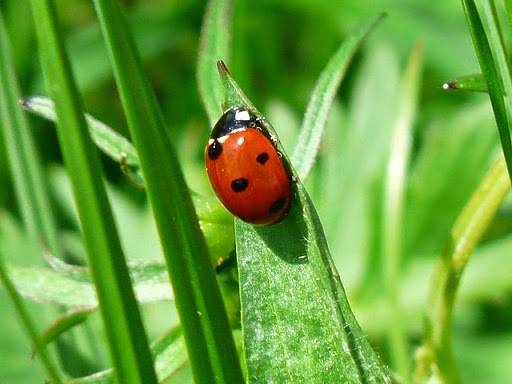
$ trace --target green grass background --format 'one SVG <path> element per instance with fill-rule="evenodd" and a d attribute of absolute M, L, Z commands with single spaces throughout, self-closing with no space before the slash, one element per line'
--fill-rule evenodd
<path fill-rule="evenodd" d="M 385 339 L 386 315 L 379 244 L 382 207 L 382 182 L 389 153 L 389 129 L 401 98 L 400 83 L 409 56 L 417 42 L 424 43 L 424 59 L 420 97 L 414 122 L 413 149 L 408 170 L 402 234 L 403 254 L 398 285 L 402 297 L 403 323 L 408 339 L 410 360 L 422 334 L 422 321 L 430 276 L 453 222 L 499 151 L 498 137 L 487 95 L 443 92 L 441 84 L 457 76 L 480 72 L 460 2 L 437 2 L 418 0 L 359 1 L 297 0 L 251 1 L 241 0 L 234 3 L 231 72 L 244 91 L 273 124 L 290 154 L 293 149 L 303 114 L 318 75 L 348 32 L 380 11 L 389 14 L 363 46 L 350 69 L 333 108 L 319 158 L 306 185 L 320 214 L 333 256 L 357 318 L 386 363 L 391 360 Z M 190 188 L 199 194 L 211 196 L 203 165 L 203 150 L 210 127 L 199 95 L 195 76 L 200 30 L 206 2 L 149 0 L 125 2 L 128 19 L 173 138 Z M 512 308 L 509 291 L 512 286 L 510 204 L 504 205 L 474 256 L 463 279 L 454 317 L 454 353 L 463 378 L 468 383 L 505 383 L 512 375 Z M 91 1 L 59 0 L 59 14 L 68 38 L 67 45 L 87 111 L 124 135 L 128 133 Z M 111 198 L 128 258 L 149 260 L 162 257 L 143 193 L 128 184 L 116 163 L 103 156 Z M 39 365 L 29 359 L 30 346 L 4 291 L 0 289 L 0 383 L 41 383 L 45 376 Z M 29 6 L 20 1 L 4 0 L 0 4 L 6 19 L 24 95 L 46 95 L 36 48 Z M 53 203 L 70 247 L 78 247 L 76 222 L 54 128 L 38 118 L 29 119 L 53 190 Z M 18 215 L 5 154 L 0 151 L 0 215 L 7 220 Z M 160 335 L 177 316 L 165 305 L 152 304 L 143 309 L 150 339 Z M 6 255 L 9 261 L 24 264 L 40 263 L 16 236 L 15 231 L 2 233 L 12 247 Z M 84 349 L 84 355 L 91 360 L 91 370 L 108 367 L 105 349 L 99 342 L 92 351 Z M 29 303 L 32 314 L 41 320 L 41 330 L 47 325 L 44 305 Z M 93 329 L 101 327 L 97 314 L 91 320 Z M 104 356 L 102 365 L 93 360 L 94 355 Z"/>

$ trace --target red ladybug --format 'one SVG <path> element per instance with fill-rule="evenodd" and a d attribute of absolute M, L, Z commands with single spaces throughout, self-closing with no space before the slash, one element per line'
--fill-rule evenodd
<path fill-rule="evenodd" d="M 234 215 L 251 224 L 266 225 L 278 223 L 285 218 L 289 211 L 291 200 L 291 192 L 290 181 L 280 155 L 272 141 L 264 134 L 262 128 L 258 126 L 258 118 L 242 106 L 236 106 L 226 111 L 215 125 L 205 150 L 206 169 L 211 183 L 218 197 L 226 208 Z"/>

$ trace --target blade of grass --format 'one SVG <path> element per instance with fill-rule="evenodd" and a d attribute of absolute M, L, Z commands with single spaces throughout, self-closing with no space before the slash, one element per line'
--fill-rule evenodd
<path fill-rule="evenodd" d="M 365 38 L 382 20 L 386 16 L 382 14 L 375 17 L 355 31 L 344 40 L 340 47 L 330 60 L 320 76 L 318 80 L 306 110 L 299 136 L 298 142 L 291 157 L 291 159 L 297 173 L 302 180 L 306 179 L 310 172 L 315 160 L 325 128 L 330 108 L 333 102 L 342 80 L 347 71 L 353 57 Z"/>
<path fill-rule="evenodd" d="M 3 16 L 0 12 L 0 115 L 2 131 L 5 136 L 6 148 L 10 163 L 16 195 L 23 221 L 29 235 L 36 242 L 43 241 L 46 248 L 56 256 L 61 256 L 62 254 L 58 240 L 56 226 L 52 211 L 44 174 L 40 166 L 41 162 L 27 122 L 18 104 L 21 95 L 17 81 L 7 36 L 7 31 L 4 24 Z"/>
<path fill-rule="evenodd" d="M 29 336 L 32 342 L 32 344 L 47 372 L 55 384 L 63 383 L 61 379 L 56 366 L 45 349 L 44 344 L 39 337 L 36 329 L 34 326 L 35 322 L 30 317 L 22 302 L 21 298 L 13 284 L 10 280 L 7 272 L 4 266 L 4 259 L 2 254 L 0 254 L 0 279 L 12 301 L 17 313 L 22 321 L 23 325 Z"/>
<path fill-rule="evenodd" d="M 153 383 L 157 382 L 149 349 L 141 318 L 131 286 L 129 276 L 102 180 L 101 168 L 98 155 L 88 134 L 86 124 L 80 106 L 79 96 L 71 72 L 68 58 L 65 53 L 63 41 L 58 25 L 54 2 L 50 0 L 32 0 L 31 2 L 43 69 L 50 93 L 55 102 L 58 119 L 57 131 L 65 163 L 71 177 L 91 269 L 101 305 L 101 311 L 111 354 L 117 377 L 122 383 Z"/>
<path fill-rule="evenodd" d="M 221 105 L 223 99 L 222 86 L 216 72 L 216 64 L 219 59 L 229 63 L 231 35 L 231 14 L 232 2 L 229 0 L 211 0 L 208 4 L 201 33 L 201 37 L 197 69 L 197 79 L 200 93 L 208 115 L 211 127 L 213 126 L 222 112 Z"/>
<path fill-rule="evenodd" d="M 21 96 L 17 80 L 6 29 L 4 23 L 3 16 L 0 12 L 0 115 L 2 131 L 5 136 L 6 151 L 8 155 L 16 199 L 26 231 L 33 244 L 44 244 L 44 248 L 60 258 L 64 256 L 62 252 L 61 241 L 58 237 L 58 233 L 49 196 L 49 190 L 41 164 L 38 149 L 34 141 L 24 114 L 17 103 Z M 73 348 L 66 348 L 66 345 L 72 345 L 79 337 L 75 332 L 59 340 L 56 349 L 62 367 L 66 368 L 72 366 L 78 371 L 82 366 Z M 42 260 L 40 251 L 30 258 L 31 265 L 40 265 Z M 57 310 L 46 313 L 39 320 L 44 322 L 44 318 L 53 316 Z M 21 255 L 22 260 L 28 256 Z M 72 374 L 77 371 L 67 371 Z"/>
<path fill-rule="evenodd" d="M 207 250 L 204 238 L 200 230 L 196 214 L 174 149 L 165 130 L 166 125 L 144 72 L 132 39 L 116 1 L 96 0 L 94 2 L 108 49 L 132 138 L 138 151 L 146 184 L 146 188 L 156 221 L 175 296 L 175 300 L 185 337 L 194 378 L 197 383 L 237 383 L 243 381 L 238 359 L 227 317 Z"/>
<path fill-rule="evenodd" d="M 295 173 L 296 181 L 293 185 L 293 200 L 291 210 L 287 218 L 278 225 L 256 227 L 237 219 L 235 226 L 240 288 L 243 338 L 249 382 L 314 382 L 389 383 L 387 372 L 362 331 L 353 314 L 328 249 L 323 231 L 317 214 L 308 195 Z M 226 106 L 244 105 L 258 115 L 259 113 L 233 79 L 223 63 L 219 63 L 219 72 L 225 88 Z M 275 132 L 268 122 L 262 121 L 271 134 L 275 136 Z M 284 151 L 282 159 L 288 160 Z"/>
<path fill-rule="evenodd" d="M 400 299 L 402 258 L 403 248 L 402 240 L 404 236 L 403 214 L 405 193 L 411 148 L 413 121 L 418 101 L 421 78 L 423 44 L 417 44 L 411 56 L 404 76 L 402 80 L 400 100 L 392 133 L 391 151 L 387 166 L 386 176 L 383 199 L 382 228 L 382 252 L 383 268 L 382 273 L 387 292 L 388 307 L 392 317 L 387 332 L 393 369 L 404 378 L 409 378 L 409 363 L 406 336 L 404 332 L 405 326 L 402 321 L 402 306 Z"/>
<path fill-rule="evenodd" d="M 425 343 L 417 357 L 417 363 L 416 378 L 420 381 L 427 378 L 444 383 L 460 383 L 461 379 L 453 357 L 451 339 L 451 326 L 455 299 L 462 275 L 472 252 L 482 237 L 500 205 L 510 188 L 505 160 L 501 157 L 493 166 L 485 176 L 456 221 L 435 269 L 431 283 L 425 327 Z"/>
<path fill-rule="evenodd" d="M 503 84 L 496 67 L 490 45 L 476 6 L 473 0 L 462 0 L 463 7 L 465 12 L 476 53 L 481 67 L 482 73 L 486 80 L 490 99 L 492 104 L 504 155 L 511 181 L 512 181 L 512 142 L 510 136 L 509 125 L 509 120 L 512 116 L 507 115 L 507 108 L 504 101 L 504 93 Z M 500 43 L 497 41 L 498 37 L 494 34 L 492 38 L 495 49 L 499 50 Z M 512 83 L 507 78 L 507 90 L 512 92 Z M 498 60 L 498 63 L 503 60 L 503 53 L 496 52 L 496 54 L 502 58 Z M 501 63 L 502 66 L 507 64 Z"/>

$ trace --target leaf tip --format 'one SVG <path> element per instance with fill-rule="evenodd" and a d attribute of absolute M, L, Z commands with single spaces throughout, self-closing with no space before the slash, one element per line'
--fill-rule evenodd
<path fill-rule="evenodd" d="M 446 90 L 452 90 L 457 88 L 456 85 L 456 81 L 454 80 L 450 80 L 452 81 L 445 82 L 442 86 L 443 89 Z"/>
<path fill-rule="evenodd" d="M 219 60 L 217 62 L 217 66 L 219 73 L 221 77 L 229 74 L 229 71 L 227 67 L 224 62 L 225 61 Z"/>
<path fill-rule="evenodd" d="M 23 108 L 27 109 L 31 109 L 31 97 L 27 97 L 27 98 L 20 99 L 18 102 Z"/>

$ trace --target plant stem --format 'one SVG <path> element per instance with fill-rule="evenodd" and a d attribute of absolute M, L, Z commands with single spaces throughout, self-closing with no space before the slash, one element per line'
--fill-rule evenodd
<path fill-rule="evenodd" d="M 486 175 L 461 213 L 456 222 L 435 269 L 431 285 L 426 322 L 426 345 L 427 353 L 433 361 L 428 365 L 433 372 L 421 372 L 420 374 L 435 375 L 443 383 L 460 383 L 461 379 L 452 354 L 451 335 L 451 325 L 453 314 L 453 305 L 462 274 L 471 253 L 478 243 L 496 212 L 510 187 L 505 159 L 501 157 Z"/>

